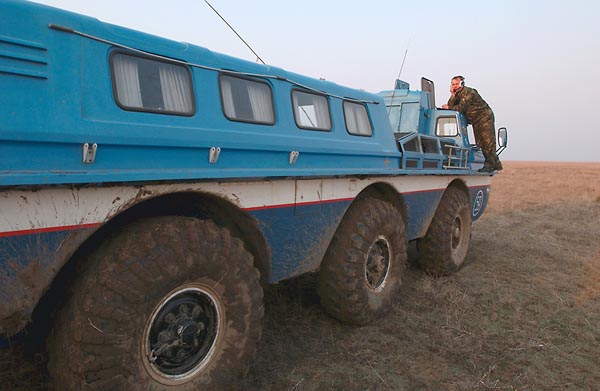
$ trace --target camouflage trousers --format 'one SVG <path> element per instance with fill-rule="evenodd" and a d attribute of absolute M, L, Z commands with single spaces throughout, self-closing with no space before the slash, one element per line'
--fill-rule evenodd
<path fill-rule="evenodd" d="M 495 122 L 494 113 L 490 110 L 487 111 L 472 121 L 472 124 L 476 142 L 481 148 L 485 158 L 486 162 L 490 162 L 493 164 L 497 160 L 496 151 Z"/>

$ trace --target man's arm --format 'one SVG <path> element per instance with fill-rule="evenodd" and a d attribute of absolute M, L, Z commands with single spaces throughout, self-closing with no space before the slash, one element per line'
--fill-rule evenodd
<path fill-rule="evenodd" d="M 447 109 L 456 111 L 461 112 L 465 112 L 468 105 L 469 97 L 468 91 L 465 90 L 460 93 L 455 94 L 454 96 L 450 98 L 447 105 Z"/>

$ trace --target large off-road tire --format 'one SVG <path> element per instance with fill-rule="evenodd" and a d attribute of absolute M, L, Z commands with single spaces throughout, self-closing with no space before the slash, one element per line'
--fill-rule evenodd
<path fill-rule="evenodd" d="M 429 274 L 436 276 L 450 275 L 456 272 L 462 267 L 470 247 L 472 222 L 470 207 L 470 200 L 467 193 L 456 187 L 451 187 L 446 190 L 425 236 L 418 241 L 418 256 L 420 266 Z"/>
<path fill-rule="evenodd" d="M 404 221 L 398 209 L 389 203 L 376 198 L 364 198 L 351 206 L 341 222 L 330 244 L 323 261 L 319 275 L 319 293 L 322 305 L 330 315 L 344 322 L 360 325 L 367 324 L 389 312 L 398 301 L 401 283 L 407 260 L 407 246 Z"/>
<path fill-rule="evenodd" d="M 256 344 L 260 337 L 263 314 L 262 293 L 258 272 L 253 266 L 253 259 L 240 240 L 231 236 L 228 230 L 216 226 L 213 222 L 183 217 L 158 217 L 141 220 L 125 227 L 102 244 L 88 259 L 84 259 L 82 271 L 74 284 L 71 295 L 58 313 L 48 341 L 49 369 L 57 390 L 227 390 L 234 389 L 254 358 Z"/>

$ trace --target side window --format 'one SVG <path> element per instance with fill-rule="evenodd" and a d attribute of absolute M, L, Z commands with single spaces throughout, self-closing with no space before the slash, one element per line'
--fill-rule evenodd
<path fill-rule="evenodd" d="M 195 108 L 192 91 L 193 91 L 190 72 L 186 67 L 170 63 L 131 55 L 123 53 L 114 53 L 111 57 L 111 68 L 115 99 L 118 105 L 125 110 L 190 116 L 194 114 Z"/>
<path fill-rule="evenodd" d="M 223 112 L 228 119 L 236 121 L 266 124 L 274 124 L 275 122 L 272 91 L 268 83 L 251 80 L 243 78 L 226 75 L 221 75 L 219 80 Z"/>
<path fill-rule="evenodd" d="M 459 132 L 458 131 L 458 125 L 456 117 L 441 117 L 437 119 L 436 134 L 437 136 L 448 137 L 446 136 L 453 137 L 458 136 Z"/>
<path fill-rule="evenodd" d="M 398 105 L 387 106 L 388 116 L 394 132 L 397 133 L 401 133 L 418 132 L 418 124 L 420 104 L 415 102 L 403 102 Z"/>
<path fill-rule="evenodd" d="M 420 110 L 420 103 L 409 103 L 405 102 L 407 103 L 402 103 L 401 109 L 400 120 L 400 132 L 418 132 L 418 126 Z"/>
<path fill-rule="evenodd" d="M 327 98 L 322 95 L 295 90 L 292 90 L 292 99 L 295 121 L 298 127 L 306 129 L 327 131 L 331 130 L 331 121 L 329 107 Z"/>
<path fill-rule="evenodd" d="M 344 101 L 343 106 L 346 125 L 347 130 L 350 134 L 364 136 L 372 136 L 372 128 L 365 105 L 348 101 Z"/>

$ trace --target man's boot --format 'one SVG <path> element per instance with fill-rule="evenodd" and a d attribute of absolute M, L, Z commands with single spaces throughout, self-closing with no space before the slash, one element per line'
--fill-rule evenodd
<path fill-rule="evenodd" d="M 484 163 L 484 166 L 478 170 L 478 172 L 482 172 L 489 173 L 493 172 L 495 167 L 495 163 L 492 157 L 486 157 L 486 159 Z"/>
<path fill-rule="evenodd" d="M 494 170 L 499 171 L 503 170 L 503 167 L 501 162 L 498 157 L 499 156 L 495 156 L 495 161 Z"/>

